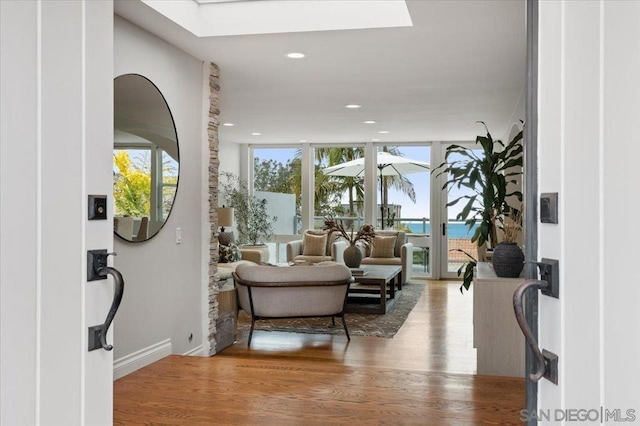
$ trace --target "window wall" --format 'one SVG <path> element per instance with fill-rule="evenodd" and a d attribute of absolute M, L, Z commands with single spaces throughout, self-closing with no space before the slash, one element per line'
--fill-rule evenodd
<path fill-rule="evenodd" d="M 274 224 L 274 235 L 269 243 L 270 247 L 270 261 L 274 263 L 284 262 L 286 258 L 286 242 L 298 238 L 302 228 L 301 215 L 302 172 L 301 155 L 301 148 L 292 146 L 284 147 L 259 147 L 255 146 L 251 148 L 252 174 L 251 182 L 254 195 L 259 198 L 267 200 L 267 211 L 269 216 L 277 218 Z"/>
<path fill-rule="evenodd" d="M 382 169 L 382 176 L 378 177 L 377 198 L 377 211 L 380 211 L 376 227 L 381 228 L 383 223 L 385 229 L 394 229 L 401 230 L 407 234 L 407 240 L 414 245 L 413 265 L 414 276 L 430 277 L 433 269 L 431 263 L 433 259 L 431 219 L 431 145 L 423 144 L 399 145 L 376 145 L 377 152 L 385 152 L 397 158 L 387 163 L 378 160 L 378 170 Z"/>
<path fill-rule="evenodd" d="M 250 180 L 255 194 L 268 200 L 270 215 L 278 217 L 274 236 L 270 242 L 271 262 L 285 262 L 285 242 L 299 238 L 302 231 L 308 228 L 321 229 L 326 216 L 331 215 L 343 221 L 346 226 L 356 228 L 365 223 L 373 223 L 379 228 L 404 230 L 414 246 L 414 276 L 437 278 L 444 277 L 454 278 L 464 255 L 458 248 L 476 256 L 475 248 L 469 243 L 473 231 L 466 230 L 466 226 L 455 219 L 463 204 L 446 207 L 448 201 L 465 194 L 455 189 L 450 192 L 440 190 L 447 177 L 433 172 L 444 160 L 444 154 L 447 144 L 435 142 L 395 144 L 365 143 L 352 146 L 321 145 L 251 146 L 249 159 L 252 165 Z M 397 176 L 381 175 L 376 152 L 385 152 L 407 161 L 429 165 L 426 170 L 415 169 Z M 361 173 L 329 174 L 328 170 L 349 162 L 360 162 Z"/>
<path fill-rule="evenodd" d="M 314 151 L 314 190 L 313 194 L 314 204 L 314 229 L 322 229 L 325 217 L 331 216 L 335 219 L 342 221 L 347 229 L 357 229 L 364 224 L 364 203 L 365 195 L 364 162 L 365 153 L 364 146 L 315 146 Z M 355 167 L 360 166 L 361 172 L 350 172 L 345 176 L 339 168 L 342 164 L 357 163 Z M 335 168 L 335 172 L 328 171 Z"/>

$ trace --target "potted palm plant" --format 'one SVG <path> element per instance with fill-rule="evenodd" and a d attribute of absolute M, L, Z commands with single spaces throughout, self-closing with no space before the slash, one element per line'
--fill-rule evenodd
<path fill-rule="evenodd" d="M 524 253 L 517 244 L 518 238 L 522 229 L 522 210 L 511 209 L 510 211 L 506 212 L 499 217 L 499 228 L 501 231 L 501 241 L 493 251 L 492 264 L 495 272 L 497 276 L 502 277 L 515 278 L 519 276 L 524 266 Z"/>
<path fill-rule="evenodd" d="M 486 135 L 477 136 L 474 147 L 455 145 L 448 146 L 445 155 L 445 162 L 432 171 L 438 176 L 444 174 L 448 178 L 442 189 L 465 188 L 472 192 L 472 195 L 463 195 L 449 202 L 446 206 L 453 206 L 461 202 L 465 203 L 456 219 L 464 221 L 471 231 L 479 223 L 471 239 L 480 248 L 489 245 L 493 248 L 498 247 L 498 223 L 506 212 L 510 212 L 512 208 L 508 203 L 509 198 L 515 198 L 522 203 L 522 194 L 517 188 L 515 176 L 522 174 L 523 156 L 523 147 L 521 143 L 523 132 L 521 131 L 506 144 L 499 140 L 494 140 L 485 123 L 478 121 L 485 127 Z M 468 289 L 473 279 L 473 272 L 477 261 L 470 253 L 464 253 L 470 258 L 458 269 L 458 275 L 464 279 L 460 290 Z"/>

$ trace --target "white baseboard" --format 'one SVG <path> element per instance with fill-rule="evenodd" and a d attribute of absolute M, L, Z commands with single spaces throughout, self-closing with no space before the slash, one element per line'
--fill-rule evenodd
<path fill-rule="evenodd" d="M 153 363 L 167 356 L 171 355 L 172 351 L 172 346 L 171 339 L 167 339 L 157 343 L 116 360 L 114 360 L 114 381 L 131 373 L 137 370 Z"/>
<path fill-rule="evenodd" d="M 203 345 L 200 345 L 196 347 L 182 354 L 182 355 L 187 356 L 204 356 L 204 349 Z"/>

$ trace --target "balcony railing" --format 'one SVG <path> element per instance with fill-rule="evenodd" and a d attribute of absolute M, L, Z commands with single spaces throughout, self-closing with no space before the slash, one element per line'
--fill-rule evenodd
<path fill-rule="evenodd" d="M 404 229 L 410 232 L 428 235 L 430 232 L 430 219 L 423 217 L 421 218 L 399 218 L 393 220 L 393 229 Z M 360 216 L 335 216 L 332 218 L 342 221 L 346 229 L 359 229 L 364 223 L 364 217 Z M 322 229 L 325 218 L 324 216 L 314 216 L 314 229 Z M 298 216 L 294 216 L 294 228 L 297 233 L 301 233 L 301 218 Z M 376 228 L 381 229 L 381 221 L 377 219 Z M 385 229 L 389 229 L 388 224 L 385 224 Z"/>

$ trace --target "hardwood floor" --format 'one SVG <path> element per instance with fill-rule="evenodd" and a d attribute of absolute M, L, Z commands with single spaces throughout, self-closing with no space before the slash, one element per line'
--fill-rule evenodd
<path fill-rule="evenodd" d="M 197 425 L 310 425 L 323 424 L 458 425 L 521 424 L 518 413 L 524 406 L 524 379 L 475 376 L 475 353 L 472 340 L 472 295 L 458 292 L 459 283 L 427 281 L 425 291 L 400 331 L 393 339 L 353 336 L 349 343 L 344 336 L 317 335 L 255 331 L 251 348 L 246 348 L 246 337 L 213 358 L 171 356 L 114 382 L 114 424 Z"/>

